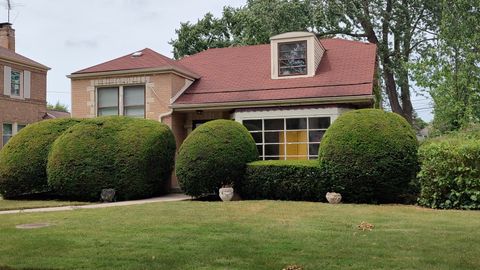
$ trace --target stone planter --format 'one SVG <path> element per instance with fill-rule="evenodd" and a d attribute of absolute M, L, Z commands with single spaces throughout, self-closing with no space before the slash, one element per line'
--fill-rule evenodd
<path fill-rule="evenodd" d="M 326 198 L 329 203 L 333 204 L 337 204 L 341 202 L 342 197 L 340 193 L 331 192 L 327 192 L 326 194 Z"/>
<path fill-rule="evenodd" d="M 223 202 L 224 201 L 231 201 L 234 195 L 234 189 L 231 187 L 224 187 L 219 189 L 219 195 Z"/>

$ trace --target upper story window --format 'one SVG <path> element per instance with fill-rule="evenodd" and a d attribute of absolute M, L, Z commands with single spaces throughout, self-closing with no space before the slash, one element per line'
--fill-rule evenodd
<path fill-rule="evenodd" d="M 21 86 L 21 72 L 13 70 L 11 72 L 11 95 L 14 96 L 20 96 L 21 94 L 21 90 L 20 92 Z"/>
<path fill-rule="evenodd" d="M 134 86 L 104 87 L 97 88 L 97 116 L 118 115 L 122 115 L 143 118 L 145 117 L 145 85 L 136 85 Z"/>
<path fill-rule="evenodd" d="M 297 42 L 279 43 L 278 46 L 278 66 L 279 70 L 278 72 L 279 76 L 305 75 L 307 74 L 307 41 L 301 41 Z"/>

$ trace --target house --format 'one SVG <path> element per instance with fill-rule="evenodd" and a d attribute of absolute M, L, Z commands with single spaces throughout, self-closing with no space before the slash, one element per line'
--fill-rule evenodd
<path fill-rule="evenodd" d="M 210 49 L 176 61 L 155 52 L 147 48 L 116 59 L 74 72 L 68 76 L 71 80 L 72 90 L 72 117 L 93 117 L 103 115 L 122 115 L 154 119 L 168 124 L 174 132 L 178 146 L 193 129 L 207 121 L 220 118 L 233 119 L 244 124 L 255 140 L 262 159 L 311 159 L 317 157 L 319 143 L 326 129 L 342 113 L 349 110 L 372 107 L 374 102 L 373 90 L 376 53 L 376 46 L 368 43 L 338 39 L 318 39 L 314 34 L 306 32 L 289 32 L 272 37 L 270 44 L 250 46 Z"/>
<path fill-rule="evenodd" d="M 0 131 L 2 138 L 0 141 L 0 148 L 7 143 L 8 140 L 20 130 L 28 124 L 42 120 L 46 112 L 46 79 L 49 68 L 15 52 L 15 31 L 10 23 L 0 23 L 0 89 L 0 127 Z"/>

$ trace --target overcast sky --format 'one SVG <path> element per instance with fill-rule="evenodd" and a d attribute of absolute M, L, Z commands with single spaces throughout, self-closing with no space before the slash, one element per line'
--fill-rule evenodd
<path fill-rule="evenodd" d="M 23 55 L 50 67 L 48 75 L 47 98 L 48 102 L 53 104 L 58 101 L 70 107 L 70 82 L 66 75 L 78 70 L 116 58 L 147 47 L 172 58 L 172 48 L 168 43 L 175 35 L 175 29 L 179 28 L 180 22 L 190 21 L 195 22 L 207 12 L 211 12 L 216 16 L 220 16 L 224 5 L 237 6 L 245 5 L 246 0 L 179 0 L 169 1 L 147 0 L 12 0 L 11 22 L 16 32 L 16 51 Z M 427 99 L 417 96 L 414 100 L 414 107 L 419 108 L 430 107 Z M 0 21 L 7 21 L 6 0 L 0 0 Z M 426 120 L 431 120 L 431 115 L 428 110 L 420 110 L 419 114 Z"/>

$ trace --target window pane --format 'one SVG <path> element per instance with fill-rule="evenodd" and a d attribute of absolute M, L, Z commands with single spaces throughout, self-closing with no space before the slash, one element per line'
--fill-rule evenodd
<path fill-rule="evenodd" d="M 263 155 L 263 146 L 261 145 L 257 145 L 257 149 L 260 157 L 264 156 Z"/>
<path fill-rule="evenodd" d="M 125 86 L 124 88 L 123 86 L 124 94 L 124 105 L 127 106 L 141 105 L 143 106 L 145 102 L 144 98 L 145 90 L 144 86 Z"/>
<path fill-rule="evenodd" d="M 265 126 L 265 130 L 284 130 L 284 119 L 265 119 L 264 122 Z"/>
<path fill-rule="evenodd" d="M 312 142 L 320 142 L 325 132 L 326 131 L 310 131 L 309 134 L 309 141 Z"/>
<path fill-rule="evenodd" d="M 287 144 L 287 156 L 291 155 L 300 156 L 306 156 L 308 155 L 307 150 L 307 144 Z"/>
<path fill-rule="evenodd" d="M 107 107 L 118 107 L 118 88 L 98 88 L 97 93 L 98 91 L 98 108 Z"/>
<path fill-rule="evenodd" d="M 21 76 L 20 72 L 16 71 L 11 71 L 11 95 L 20 96 L 20 74 Z"/>
<path fill-rule="evenodd" d="M 17 125 L 17 132 L 18 132 L 26 126 L 27 125 Z"/>
<path fill-rule="evenodd" d="M 144 116 L 144 107 L 142 106 L 133 106 L 131 107 L 125 107 L 124 110 L 124 115 L 127 116 L 143 118 Z"/>
<path fill-rule="evenodd" d="M 12 124 L 3 124 L 3 129 L 2 144 L 5 145 L 12 136 L 13 132 L 13 128 Z"/>
<path fill-rule="evenodd" d="M 243 124 L 249 131 L 261 131 L 262 129 L 262 120 L 245 120 L 244 119 Z"/>
<path fill-rule="evenodd" d="M 3 135 L 12 135 L 13 133 L 13 125 L 11 124 L 3 124 Z"/>
<path fill-rule="evenodd" d="M 114 108 L 99 108 L 98 111 L 98 116 L 105 116 L 114 115 L 118 115 L 118 108 L 116 107 Z"/>
<path fill-rule="evenodd" d="M 303 129 L 307 129 L 307 119 L 305 118 L 293 118 L 291 119 L 286 119 L 287 130 Z"/>
<path fill-rule="evenodd" d="M 318 157 L 319 144 L 309 144 L 309 153 L 312 157 L 313 154 L 313 156 L 317 156 Z"/>
<path fill-rule="evenodd" d="M 270 145 L 266 144 L 265 147 L 265 156 L 274 156 L 283 155 L 284 153 L 284 144 L 280 144 Z"/>
<path fill-rule="evenodd" d="M 268 143 L 283 143 L 284 141 L 283 131 L 279 131 L 281 132 L 265 132 L 265 142 Z"/>
<path fill-rule="evenodd" d="M 253 138 L 256 143 L 261 143 L 263 142 L 263 138 L 261 137 L 263 137 L 261 132 L 251 132 L 253 133 L 249 133 L 251 134 Z"/>
<path fill-rule="evenodd" d="M 296 142 L 307 142 L 307 131 L 287 131 L 287 143 Z"/>
<path fill-rule="evenodd" d="M 327 129 L 330 125 L 330 117 L 316 117 L 314 118 L 309 118 L 309 128 L 312 129 Z"/>
<path fill-rule="evenodd" d="M 307 46 L 305 41 L 300 42 L 279 44 L 279 52 L 278 56 L 279 66 L 279 75 L 299 75 L 307 73 L 306 60 L 306 50 Z"/>

